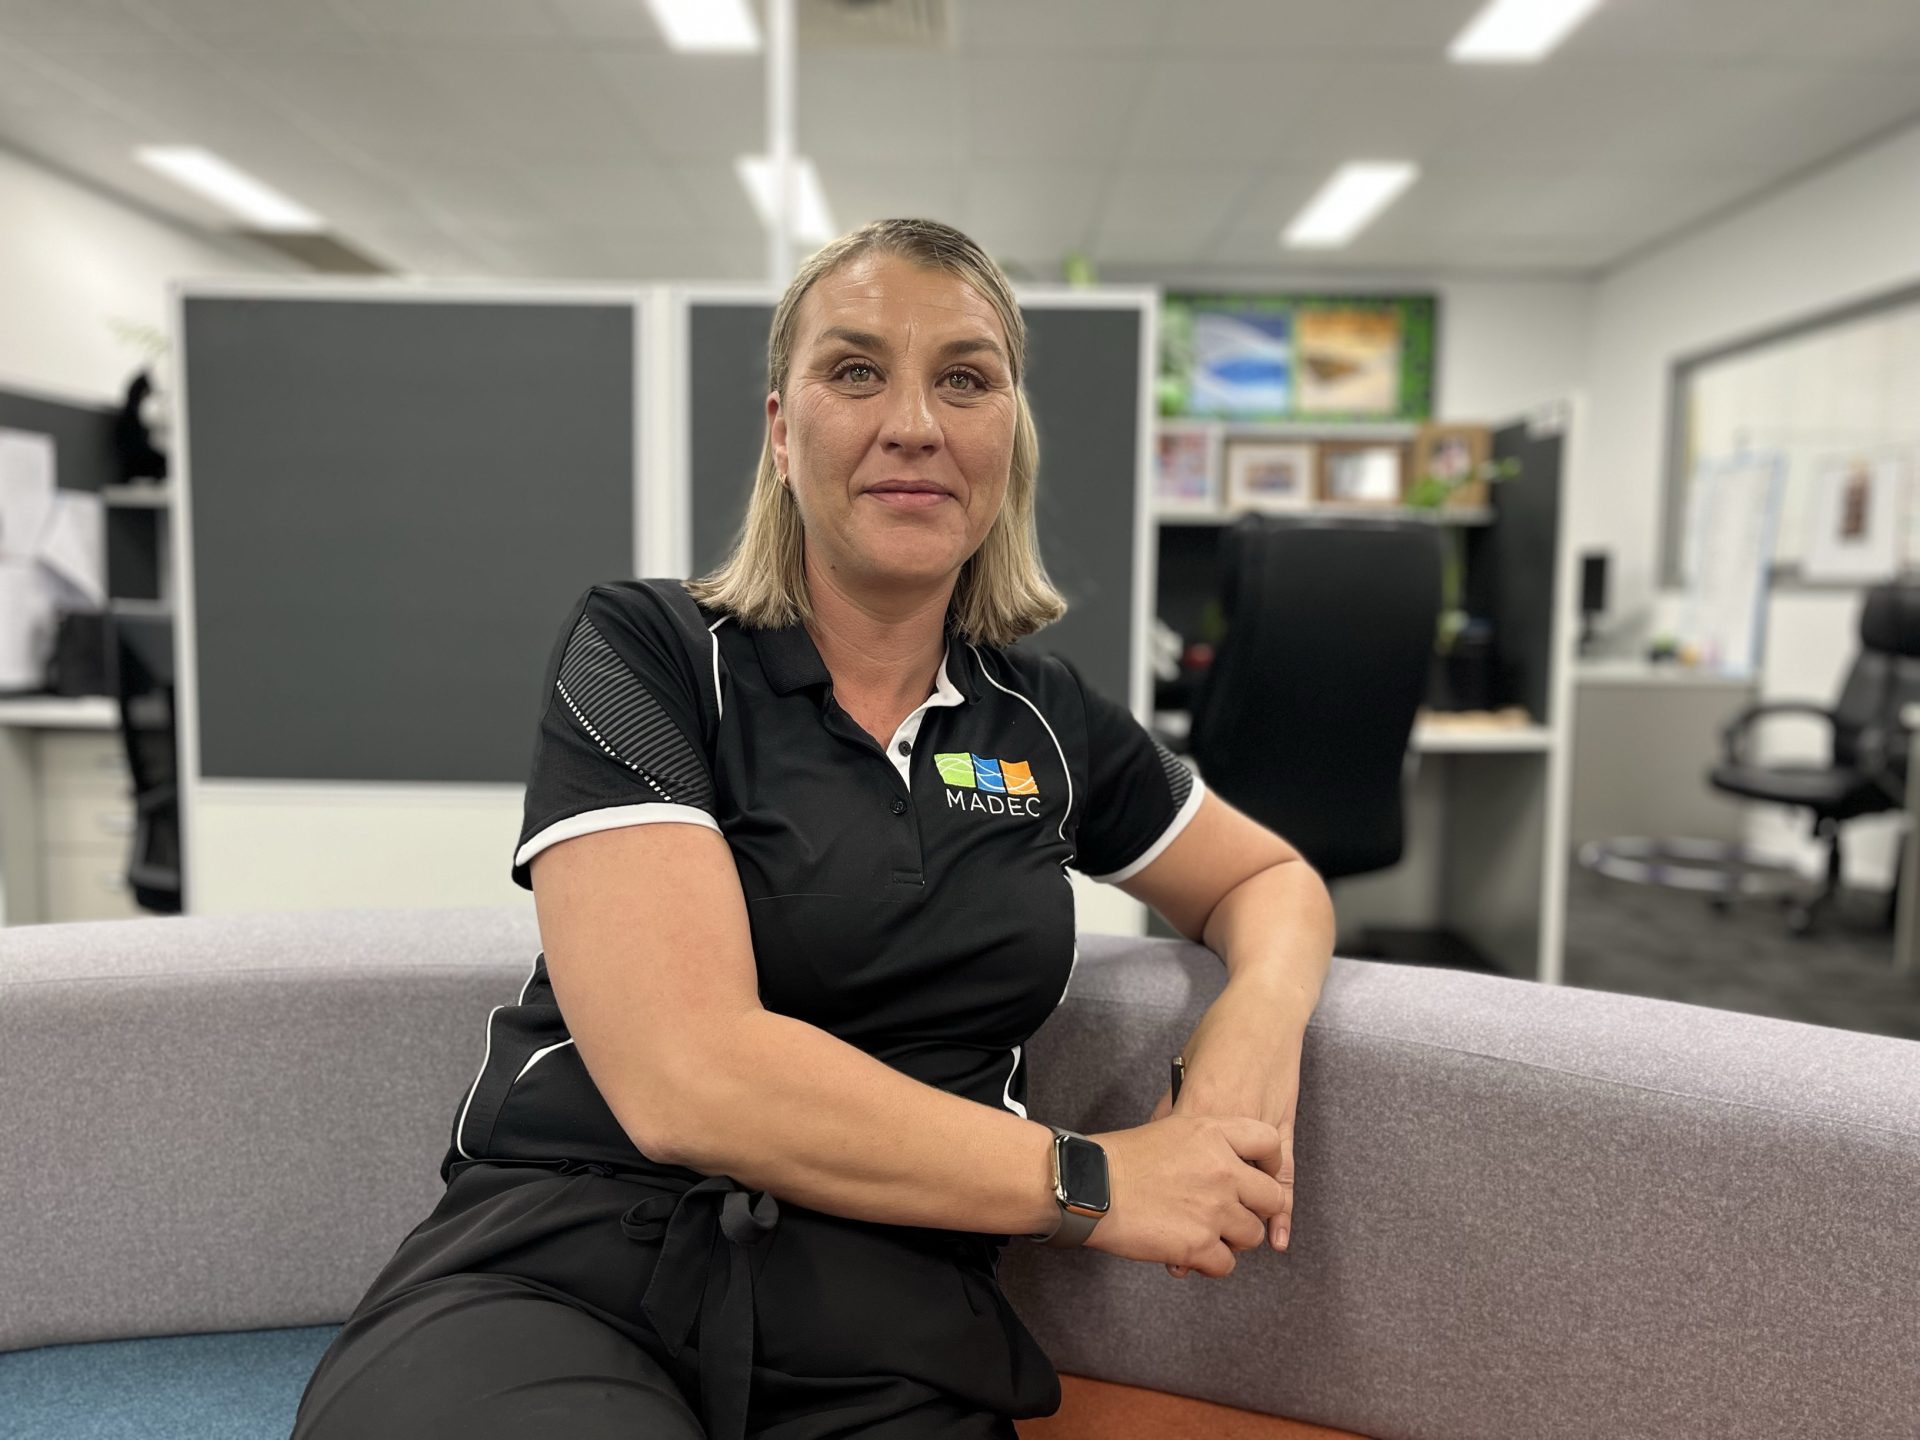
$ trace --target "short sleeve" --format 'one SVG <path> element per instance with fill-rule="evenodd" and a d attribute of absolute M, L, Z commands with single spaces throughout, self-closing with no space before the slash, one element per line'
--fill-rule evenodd
<path fill-rule="evenodd" d="M 592 585 L 573 605 L 554 644 L 545 675 L 545 695 L 525 798 L 523 823 L 512 861 L 513 883 L 531 891 L 530 862 L 541 851 L 562 840 L 597 831 L 658 822 L 691 823 L 717 829 L 713 781 L 698 740 L 702 733 L 696 676 L 662 602 L 638 584 Z"/>
<path fill-rule="evenodd" d="M 1087 723 L 1089 792 L 1083 805 L 1072 866 L 1098 881 L 1115 884 L 1130 878 L 1159 857 L 1198 812 L 1206 788 L 1197 775 L 1155 739 L 1128 710 L 1084 682 L 1071 664 L 1057 656 L 1073 676 L 1083 696 Z"/>

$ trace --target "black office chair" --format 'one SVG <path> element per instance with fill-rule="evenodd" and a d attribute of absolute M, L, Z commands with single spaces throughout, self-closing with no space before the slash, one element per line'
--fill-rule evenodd
<path fill-rule="evenodd" d="M 116 615 L 113 619 L 114 686 L 120 710 L 121 732 L 134 791 L 135 825 L 128 857 L 128 880 L 137 904 L 152 913 L 179 914 L 182 908 L 181 851 L 176 764 L 176 729 L 170 624 L 164 620 Z"/>
<path fill-rule="evenodd" d="M 1808 934 L 1821 912 L 1836 902 L 1842 873 L 1841 824 L 1859 816 L 1904 808 L 1910 738 L 1899 717 L 1904 705 L 1920 700 L 1920 580 L 1873 585 L 1866 593 L 1858 624 L 1860 650 L 1832 709 L 1807 701 L 1760 702 L 1743 710 L 1723 731 L 1723 758 L 1708 774 L 1709 785 L 1732 795 L 1809 809 L 1815 837 L 1826 837 L 1829 846 L 1824 887 L 1810 899 L 1789 900 L 1788 924 L 1795 933 Z M 1824 766 L 1799 764 L 1768 766 L 1752 764 L 1745 753 L 1750 730 L 1760 718 L 1785 713 L 1819 716 L 1831 725 L 1830 762 Z M 1908 839 L 1903 833 L 1900 843 L 1902 858 Z"/>
<path fill-rule="evenodd" d="M 1388 868 L 1400 860 L 1404 844 L 1403 781 L 1409 738 L 1428 685 L 1440 605 L 1442 556 L 1438 527 L 1427 520 L 1261 515 L 1243 517 L 1222 538 L 1222 599 L 1227 631 L 1194 708 L 1190 749 L 1207 784 L 1230 803 L 1283 836 L 1328 880 Z"/>

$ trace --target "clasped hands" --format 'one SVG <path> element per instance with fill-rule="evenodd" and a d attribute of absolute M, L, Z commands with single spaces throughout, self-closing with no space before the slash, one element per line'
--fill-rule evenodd
<path fill-rule="evenodd" d="M 1276 1251 L 1288 1248 L 1294 1195 L 1293 1137 L 1306 1011 L 1286 993 L 1256 981 L 1231 980 L 1202 1017 L 1180 1053 L 1185 1065 L 1179 1102 L 1173 1101 L 1171 1085 L 1163 1092 L 1149 1120 L 1159 1120 L 1170 1114 L 1251 1117 L 1277 1128 L 1281 1142 L 1277 1165 L 1270 1171 L 1282 1188 L 1282 1209 L 1268 1221 L 1267 1240 Z M 1190 1267 L 1169 1264 L 1166 1269 L 1176 1278 L 1184 1278 Z"/>

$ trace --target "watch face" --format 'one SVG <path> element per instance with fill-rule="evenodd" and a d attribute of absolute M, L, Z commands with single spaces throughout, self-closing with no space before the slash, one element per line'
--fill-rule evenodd
<path fill-rule="evenodd" d="M 1070 1201 L 1075 1205 L 1098 1211 L 1107 1210 L 1110 1201 L 1107 1165 L 1104 1151 L 1097 1143 L 1069 1135 L 1059 1141 L 1061 1183 Z"/>

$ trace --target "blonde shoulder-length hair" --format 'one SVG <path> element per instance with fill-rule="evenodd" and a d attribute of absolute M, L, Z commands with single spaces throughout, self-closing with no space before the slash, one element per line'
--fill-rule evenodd
<path fill-rule="evenodd" d="M 948 625 L 962 640 L 1002 647 L 1061 618 L 1068 606 L 1047 578 L 1038 550 L 1034 519 L 1038 440 L 1022 384 L 1026 351 L 1025 323 L 1005 273 L 972 239 L 954 228 L 926 219 L 888 219 L 868 223 L 813 253 L 790 283 L 772 319 L 768 352 L 768 384 L 785 399 L 800 302 L 813 285 L 843 265 L 870 254 L 893 255 L 925 267 L 941 269 L 969 283 L 996 308 L 1007 338 L 1017 413 L 1008 484 L 998 516 L 975 552 L 962 564 L 949 605 Z M 798 507 L 776 471 L 769 426 L 744 520 L 727 559 L 708 574 L 686 582 L 687 591 L 710 608 L 725 612 L 748 628 L 778 628 L 813 618 L 803 562 L 804 531 Z"/>

